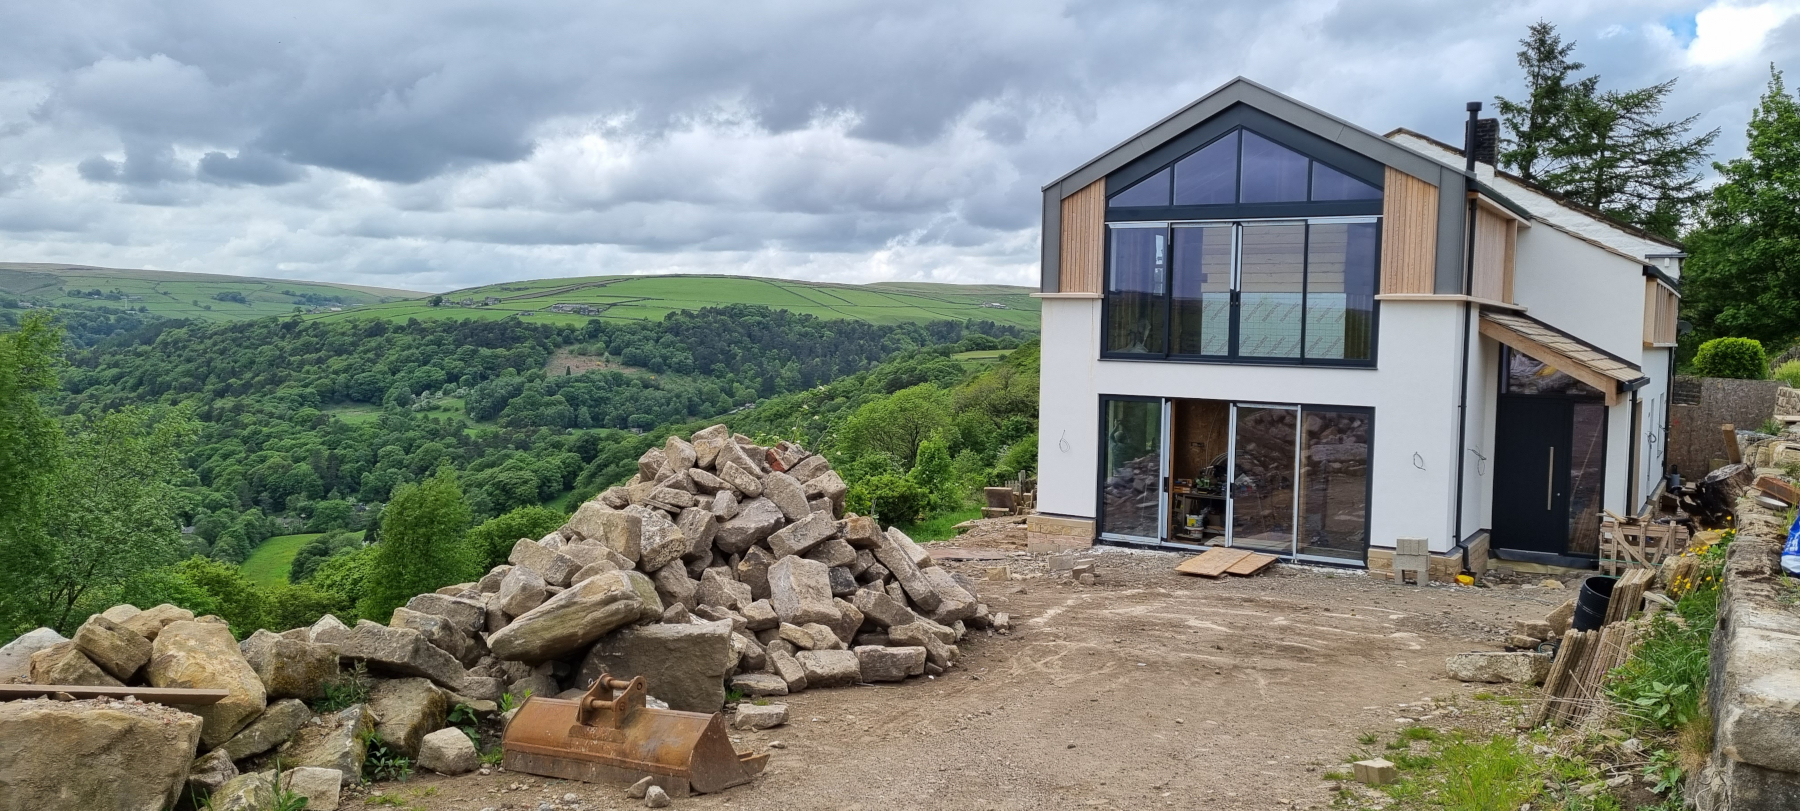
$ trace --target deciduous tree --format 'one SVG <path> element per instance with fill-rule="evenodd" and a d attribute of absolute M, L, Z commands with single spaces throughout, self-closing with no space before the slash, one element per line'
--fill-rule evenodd
<path fill-rule="evenodd" d="M 475 565 L 464 540 L 471 514 L 454 473 L 446 468 L 427 480 L 398 488 L 382 515 L 381 536 L 360 608 L 363 617 L 385 617 L 412 597 L 473 576 Z"/>

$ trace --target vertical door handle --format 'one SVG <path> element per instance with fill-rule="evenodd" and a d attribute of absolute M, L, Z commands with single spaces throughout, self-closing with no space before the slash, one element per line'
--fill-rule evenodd
<path fill-rule="evenodd" d="M 1546 510 L 1552 510 L 1554 497 L 1555 453 L 1555 449 L 1552 445 L 1549 449 L 1548 460 L 1548 467 L 1546 489 Z"/>

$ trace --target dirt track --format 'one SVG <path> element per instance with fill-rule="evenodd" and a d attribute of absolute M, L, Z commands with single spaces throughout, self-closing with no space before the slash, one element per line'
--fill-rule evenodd
<path fill-rule="evenodd" d="M 1329 784 L 1320 777 L 1354 748 L 1357 735 L 1435 712 L 1423 699 L 1476 692 L 1441 675 L 1444 656 L 1457 651 L 1489 649 L 1515 618 L 1540 616 L 1567 597 L 1567 591 L 1394 586 L 1357 574 L 1281 566 L 1250 579 L 1202 580 L 1173 574 L 1174 555 L 1100 549 L 1100 583 L 1089 587 L 1040 574 L 1044 558 L 1014 559 L 1010 566 L 1027 580 L 983 585 L 985 601 L 1013 616 L 1015 633 L 971 640 L 962 665 L 937 681 L 805 693 L 789 697 L 790 724 L 767 732 L 741 734 L 738 746 L 764 750 L 778 740 L 768 772 L 754 784 L 717 795 L 677 800 L 674 807 L 698 809 L 966 809 L 1163 808 L 1258 809 L 1327 806 Z M 378 787 L 419 809 L 536 809 L 571 792 L 583 809 L 641 808 L 615 788 L 498 774 L 447 779 L 430 776 Z M 990 563 L 947 564 L 976 575 Z M 529 784 L 524 790 L 494 793 L 512 784 Z"/>

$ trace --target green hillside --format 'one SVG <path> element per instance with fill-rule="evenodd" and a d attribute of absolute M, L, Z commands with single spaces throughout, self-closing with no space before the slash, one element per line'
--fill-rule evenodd
<path fill-rule="evenodd" d="M 341 284 L 166 271 L 104 268 L 74 265 L 0 262 L 0 295 L 18 298 L 38 306 L 94 305 L 120 309 L 144 308 L 152 315 L 213 321 L 232 321 L 292 313 L 297 306 L 328 312 L 335 306 L 347 311 L 371 304 L 427 295 L 414 291 Z"/>
<path fill-rule="evenodd" d="M 643 321 L 658 320 L 671 311 L 737 303 L 761 305 L 831 319 L 859 320 L 881 325 L 946 320 L 987 320 L 1031 330 L 1039 329 L 1039 301 L 1029 297 L 1030 287 L 917 283 L 837 284 L 734 276 L 662 275 L 565 278 L 501 283 L 444 293 L 442 306 L 432 307 L 427 299 L 399 301 L 357 308 L 357 316 L 378 315 L 401 321 L 409 318 L 500 319 L 517 315 L 534 322 L 579 325 L 595 315 L 609 319 Z M 316 318 L 343 318 L 342 312 L 310 316 Z"/>

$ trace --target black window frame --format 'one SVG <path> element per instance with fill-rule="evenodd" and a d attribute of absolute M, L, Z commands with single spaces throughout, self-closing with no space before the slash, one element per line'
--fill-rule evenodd
<path fill-rule="evenodd" d="M 1162 353 L 1108 351 L 1107 341 L 1110 334 L 1112 313 L 1105 300 L 1111 296 L 1113 267 L 1113 226 L 1107 223 L 1103 240 L 1104 261 L 1099 354 L 1100 359 L 1157 363 L 1182 363 L 1330 368 L 1373 369 L 1378 368 L 1380 323 L 1382 219 L 1376 215 L 1375 271 L 1373 276 L 1369 357 L 1365 359 L 1306 358 L 1305 312 L 1310 276 L 1310 236 L 1314 219 L 1330 219 L 1322 215 L 1308 217 L 1287 217 L 1256 219 L 1149 221 L 1160 222 L 1165 236 L 1166 255 L 1162 293 Z M 1301 251 L 1303 259 L 1303 277 L 1301 289 L 1302 312 L 1299 356 L 1291 358 L 1267 356 L 1243 356 L 1239 354 L 1241 297 L 1236 278 L 1231 286 L 1229 310 L 1228 355 L 1179 354 L 1172 352 L 1172 321 L 1176 266 L 1174 230 L 1179 227 L 1207 225 L 1226 225 L 1305 224 L 1307 228 Z M 1241 259 L 1241 247 L 1234 236 L 1233 257 L 1234 278 Z M 1143 221 L 1125 220 L 1126 227 L 1149 230 L 1149 226 L 1134 224 Z"/>
<path fill-rule="evenodd" d="M 1175 164 L 1241 128 L 1385 192 L 1386 165 L 1246 105 L 1235 105 L 1106 176 L 1106 201 L 1104 218 L 1107 222 L 1183 220 L 1264 219 L 1381 215 L 1383 199 L 1340 201 L 1302 201 L 1192 205 L 1173 205 L 1174 171 L 1170 173 L 1169 194 L 1170 205 L 1158 206 L 1111 207 L 1111 198 L 1160 171 L 1173 168 Z M 1243 138 L 1238 138 L 1237 195 L 1242 196 Z M 1308 198 L 1312 191 L 1313 174 L 1309 168 L 1307 175 Z"/>

